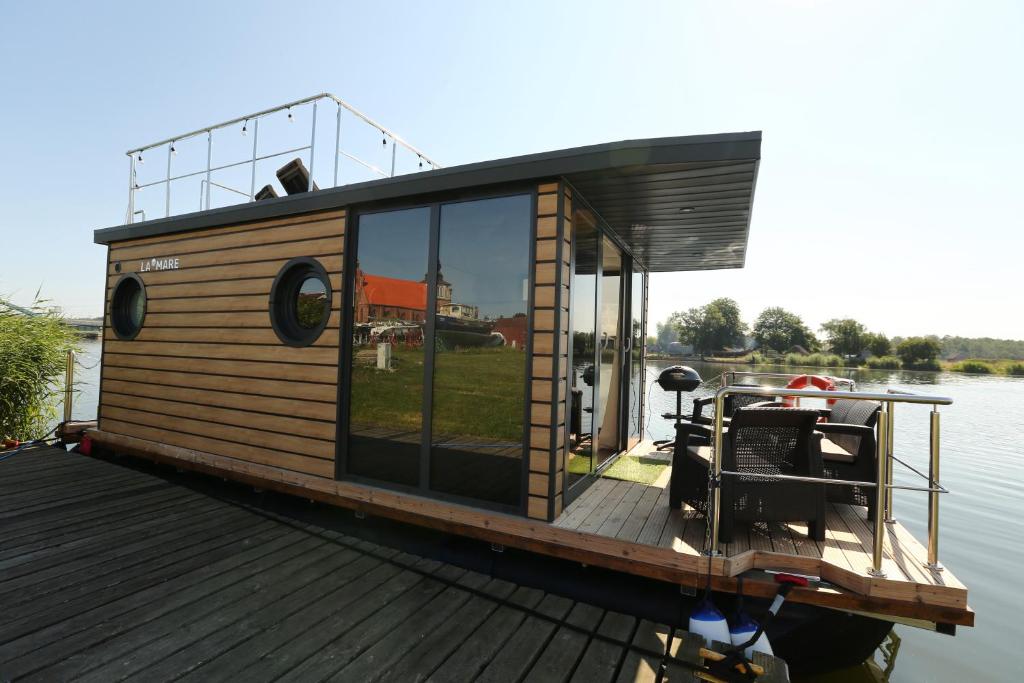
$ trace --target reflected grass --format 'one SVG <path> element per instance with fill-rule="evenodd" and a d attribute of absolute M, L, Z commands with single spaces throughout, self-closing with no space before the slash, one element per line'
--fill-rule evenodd
<path fill-rule="evenodd" d="M 522 350 L 498 347 L 438 352 L 435 357 L 434 369 L 433 434 L 438 435 L 468 437 L 522 443 L 526 373 L 526 357 Z M 354 428 L 370 428 L 419 430 L 422 423 L 424 351 L 396 345 L 393 349 L 393 370 L 378 370 L 374 364 L 356 362 L 352 372 L 352 396 L 351 419 Z"/>

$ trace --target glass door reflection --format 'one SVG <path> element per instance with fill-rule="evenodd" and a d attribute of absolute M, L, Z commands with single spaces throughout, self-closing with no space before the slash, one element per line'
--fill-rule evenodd
<path fill-rule="evenodd" d="M 595 467 L 599 467 L 608 459 L 622 450 L 623 440 L 620 432 L 622 409 L 620 398 L 622 394 L 622 383 L 628 375 L 623 367 L 622 340 L 620 334 L 620 322 L 622 318 L 622 256 L 620 250 L 607 238 L 602 238 L 601 267 L 597 339 L 600 371 L 598 382 L 598 413 L 595 417 L 596 432 Z"/>

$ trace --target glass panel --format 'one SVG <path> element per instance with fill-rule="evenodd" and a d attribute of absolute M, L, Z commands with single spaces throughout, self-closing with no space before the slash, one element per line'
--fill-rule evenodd
<path fill-rule="evenodd" d="M 576 211 L 573 223 L 574 268 L 570 285 L 572 320 L 572 368 L 569 436 L 570 440 L 569 460 L 567 464 L 568 482 L 570 486 L 593 470 L 592 445 L 594 393 L 595 377 L 594 373 L 596 328 L 596 293 L 598 250 L 598 234 L 595 226 L 582 212 Z"/>
<path fill-rule="evenodd" d="M 133 330 L 137 330 L 142 324 L 146 301 L 141 288 L 137 283 L 132 282 L 132 291 L 127 306 L 127 312 L 130 326 Z"/>
<path fill-rule="evenodd" d="M 642 407 L 644 396 L 644 362 L 645 331 L 643 327 L 643 313 L 645 276 L 635 264 L 631 279 L 631 324 L 629 396 L 629 438 L 628 447 L 634 446 L 643 438 Z"/>
<path fill-rule="evenodd" d="M 527 307 L 531 229 L 531 197 L 524 195 L 441 205 L 431 434 L 432 438 L 430 486 L 433 490 L 509 505 L 519 504 L 522 479 L 523 423 L 525 406 Z"/>
<path fill-rule="evenodd" d="M 619 324 L 621 313 L 620 299 L 622 258 L 620 252 L 610 240 L 604 238 L 602 242 L 602 269 L 598 339 L 600 362 L 599 397 L 598 401 L 599 413 L 596 418 L 599 425 L 596 467 L 621 450 L 619 428 L 622 373 L 619 332 Z"/>
<path fill-rule="evenodd" d="M 325 316 L 325 303 L 327 295 L 325 284 L 317 277 L 308 277 L 301 284 L 297 292 L 296 301 L 296 309 L 297 321 L 302 328 L 309 329 L 317 328 Z"/>
<path fill-rule="evenodd" d="M 427 269 L 430 220 L 429 207 L 359 216 L 356 272 L 354 276 L 354 339 L 351 363 L 351 398 L 348 452 L 348 471 L 354 474 L 413 486 L 418 485 L 421 442 L 424 368 L 423 331 L 427 300 L 427 285 L 425 275 Z"/>

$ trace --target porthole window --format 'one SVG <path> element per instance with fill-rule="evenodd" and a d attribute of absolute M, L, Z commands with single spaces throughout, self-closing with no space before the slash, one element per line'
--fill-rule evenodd
<path fill-rule="evenodd" d="M 330 316 L 332 292 L 329 278 L 323 266 L 314 259 L 306 257 L 291 259 L 277 275 L 272 286 L 269 305 L 272 327 L 280 340 L 287 345 L 296 347 L 307 346 L 315 342 L 326 326 Z"/>
<path fill-rule="evenodd" d="M 115 286 L 111 304 L 111 318 L 112 326 L 117 337 L 124 340 L 130 340 L 135 338 L 141 329 L 145 318 L 147 305 L 145 288 L 141 279 L 136 274 L 126 274 L 120 278 Z"/>

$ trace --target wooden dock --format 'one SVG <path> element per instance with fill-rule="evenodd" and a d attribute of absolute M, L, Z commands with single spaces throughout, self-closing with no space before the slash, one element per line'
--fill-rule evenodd
<path fill-rule="evenodd" d="M 0 680 L 162 681 L 167 680 L 379 680 L 653 681 L 664 656 L 668 627 L 399 551 L 261 508 L 259 495 L 222 497 L 143 470 L 41 447 L 0 462 L 0 605 Z M 691 680 L 698 642 L 686 634 L 665 660 L 669 681 Z M 777 659 L 759 658 L 770 671 L 759 681 L 785 681 L 785 666 Z"/>

